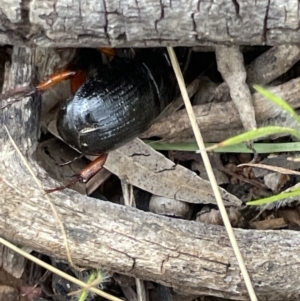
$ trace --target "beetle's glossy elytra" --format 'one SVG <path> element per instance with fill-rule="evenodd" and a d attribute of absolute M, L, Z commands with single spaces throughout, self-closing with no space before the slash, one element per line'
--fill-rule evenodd
<path fill-rule="evenodd" d="M 97 69 L 91 77 L 83 84 L 72 98 L 68 100 L 61 106 L 58 117 L 57 128 L 62 138 L 70 145 L 82 153 L 89 155 L 97 155 L 105 153 L 115 149 L 135 138 L 148 128 L 155 119 L 172 99 L 174 95 L 174 78 L 167 61 L 161 54 L 156 53 L 156 57 L 138 60 L 120 59 L 116 59 L 110 64 Z"/>

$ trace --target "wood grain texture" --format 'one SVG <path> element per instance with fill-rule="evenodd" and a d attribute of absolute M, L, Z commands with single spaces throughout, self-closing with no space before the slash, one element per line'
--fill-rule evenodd
<path fill-rule="evenodd" d="M 219 0 L 215 1 L 185 0 L 168 1 L 162 0 L 81 0 L 77 1 L 69 0 L 2 0 L 0 16 L 0 43 L 7 44 L 35 46 L 76 47 L 86 45 L 92 47 L 101 46 L 124 47 L 176 46 L 209 45 L 217 43 L 230 43 L 250 45 L 274 45 L 300 42 L 298 0 L 274 1 L 261 0 L 253 1 L 249 0 L 243 1 Z"/>
<path fill-rule="evenodd" d="M 223 227 L 206 225 L 195 222 L 168 218 L 84 196 L 69 190 L 49 195 L 65 226 L 73 259 L 77 264 L 95 267 L 103 267 L 110 270 L 148 280 L 152 280 L 173 288 L 177 292 L 184 294 L 210 295 L 239 300 L 248 300 L 248 296 L 235 258 L 226 233 Z M 25 99 L 2 111 L 0 118 L 0 236 L 43 253 L 60 258 L 67 258 L 59 226 L 43 194 L 37 188 L 27 170 L 13 148 L 4 130 L 6 125 L 14 139 L 26 156 L 35 173 L 45 186 L 52 187 L 56 184 L 37 163 L 33 155 L 37 142 L 39 123 L 39 99 L 35 97 Z M 261 231 L 236 229 L 235 233 L 257 294 L 260 300 L 275 300 L 300 297 L 299 282 L 300 242 L 298 232 L 288 231 Z M 12 70 L 17 76 L 10 76 L 9 85 L 14 86 L 18 83 L 32 81 L 33 51 L 25 48 L 14 48 Z"/>
<path fill-rule="evenodd" d="M 217 103 L 198 105 L 193 107 L 197 122 L 201 130 L 205 142 L 218 142 L 226 139 L 229 137 L 243 132 L 242 124 L 237 110 L 231 100 L 224 103 Z M 190 139 L 194 141 L 194 138 L 187 113 L 183 110 L 175 113 L 162 120 L 158 121 L 151 126 L 149 130 L 142 134 L 142 138 L 158 137 L 175 142 L 186 141 Z M 256 119 L 259 126 L 276 125 L 291 127 L 299 130 L 299 126 L 296 121 L 258 93 L 253 93 L 253 101 Z M 269 88 L 270 91 L 284 99 L 295 109 L 299 109 L 300 105 L 299 92 L 300 82 L 300 78 L 296 78 L 280 85 Z M 227 87 L 221 84 L 223 87 Z"/>

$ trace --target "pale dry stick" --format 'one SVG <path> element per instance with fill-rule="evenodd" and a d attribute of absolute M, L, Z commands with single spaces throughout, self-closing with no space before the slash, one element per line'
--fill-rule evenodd
<path fill-rule="evenodd" d="M 30 166 L 23 155 L 11 136 L 6 126 L 4 124 L 4 127 L 13 146 L 19 155 L 24 164 L 29 172 L 32 176 L 34 180 L 42 194 L 44 194 L 44 195 L 50 206 L 52 210 L 54 215 L 58 222 L 61 229 L 62 234 L 66 250 L 68 260 L 71 266 L 78 270 L 82 270 L 74 264 L 71 255 L 67 238 L 63 223 L 62 222 L 58 215 L 58 213 L 55 207 L 51 201 L 49 197 L 45 192 L 41 183 L 37 178 L 34 173 Z"/>
<path fill-rule="evenodd" d="M 142 280 L 138 278 L 135 279 L 137 293 L 138 299 L 138 301 L 147 301 L 147 297 L 146 293 L 145 282 Z"/>
<path fill-rule="evenodd" d="M 0 238 L 0 243 L 4 245 L 19 254 L 30 260 L 38 265 L 67 280 L 83 288 L 83 289 L 87 289 L 102 297 L 106 298 L 107 300 L 114 301 L 125 301 L 121 299 L 104 292 L 99 289 L 97 289 L 94 287 L 89 287 L 89 285 L 70 275 L 63 272 L 49 264 L 46 263 L 41 260 L 22 250 L 6 240 L 1 237 Z"/>
<path fill-rule="evenodd" d="M 208 156 L 205 147 L 201 133 L 196 121 L 195 115 L 189 98 L 186 89 L 184 81 L 177 59 L 176 55 L 172 47 L 167 47 L 170 58 L 180 89 L 190 121 L 204 164 L 216 199 L 217 204 L 221 214 L 222 219 L 229 237 L 229 239 L 236 257 L 240 268 L 251 300 L 254 301 L 258 301 L 254 290 L 247 270 L 239 248 L 223 202 L 221 196 Z"/>

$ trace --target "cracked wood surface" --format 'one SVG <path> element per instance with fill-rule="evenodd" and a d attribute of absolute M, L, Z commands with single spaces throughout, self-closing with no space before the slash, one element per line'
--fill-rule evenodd
<path fill-rule="evenodd" d="M 84 45 L 92 47 L 106 46 L 117 47 L 153 47 L 170 45 L 175 46 L 187 46 L 208 45 L 216 43 L 230 43 L 250 45 L 274 45 L 300 42 L 300 35 L 298 5 L 298 0 L 273 1 L 261 0 L 253 1 L 249 0 L 245 1 L 220 0 L 216 1 L 186 0 L 171 1 L 153 0 L 98 0 L 79 1 L 67 0 L 2 0 L 0 15 L 0 43 L 5 44 L 51 47 L 78 47 Z"/>
<path fill-rule="evenodd" d="M 224 228 L 195 222 L 168 218 L 140 211 L 136 209 L 90 198 L 68 190 L 50 195 L 65 226 L 73 259 L 77 264 L 95 267 L 100 267 L 148 280 L 152 280 L 173 288 L 177 292 L 184 294 L 219 296 L 237 300 L 248 300 L 248 296 L 235 258 Z M 5 124 L 26 157 L 43 185 L 52 187 L 56 184 L 37 163 L 32 155 L 37 143 L 39 123 L 39 99 L 35 97 L 25 99 L 4 110 L 0 117 L 0 191 L 0 236 L 48 255 L 66 259 L 66 253 L 59 226 L 43 195 L 36 187 L 31 177 L 10 143 L 4 129 Z M 276 300 L 290 297 L 296 299 L 300 297 L 298 273 L 300 258 L 300 241 L 298 232 L 288 231 L 261 231 L 236 229 L 235 233 L 257 294 L 260 300 Z M 14 48 L 12 70 L 9 77 L 9 86 L 14 86 L 18 83 L 27 83 L 32 80 L 33 54 L 30 49 Z"/>

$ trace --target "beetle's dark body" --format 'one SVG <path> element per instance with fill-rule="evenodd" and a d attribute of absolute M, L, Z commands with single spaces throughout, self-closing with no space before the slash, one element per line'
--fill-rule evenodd
<path fill-rule="evenodd" d="M 59 112 L 57 126 L 59 133 L 64 140 L 83 154 L 94 155 L 104 154 L 121 146 L 135 138 L 148 128 L 172 99 L 174 95 L 174 78 L 173 73 L 163 53 L 159 52 L 136 60 L 122 59 L 116 59 L 110 64 L 97 69 L 94 73 L 79 89 L 74 96 L 63 104 Z"/>

